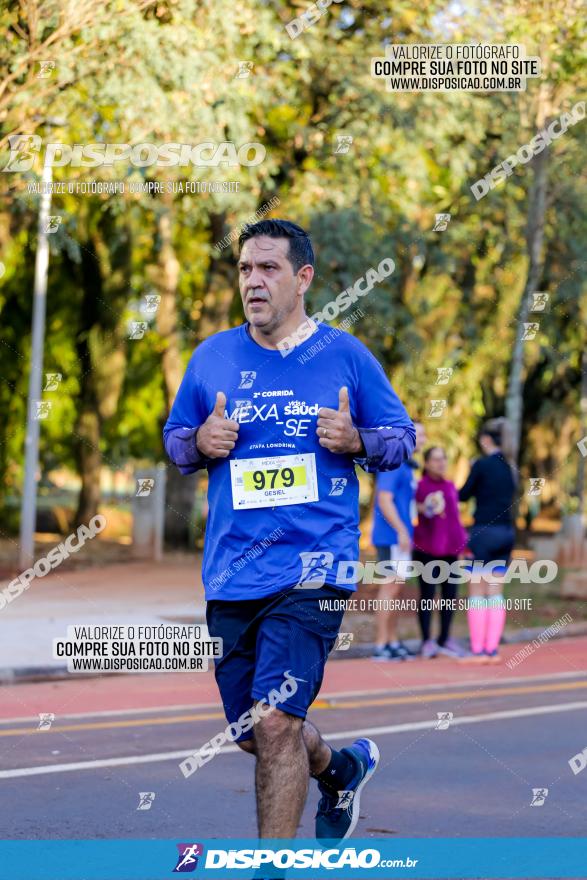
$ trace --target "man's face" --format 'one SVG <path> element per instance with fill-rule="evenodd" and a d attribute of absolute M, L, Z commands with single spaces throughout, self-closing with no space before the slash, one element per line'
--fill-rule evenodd
<path fill-rule="evenodd" d="M 288 259 L 289 243 L 288 238 L 274 238 L 267 236 L 258 236 L 246 241 L 242 249 L 239 260 L 239 287 L 246 319 L 252 326 L 269 333 L 278 328 L 296 308 L 299 302 L 299 294 L 304 292 L 308 285 L 303 283 L 304 270 L 311 267 L 303 267 L 297 275 Z"/>

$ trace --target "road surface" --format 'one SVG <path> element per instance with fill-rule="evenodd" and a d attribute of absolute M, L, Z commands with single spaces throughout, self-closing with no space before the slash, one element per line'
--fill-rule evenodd
<path fill-rule="evenodd" d="M 462 666 L 446 658 L 397 664 L 360 659 L 330 661 L 323 689 L 309 716 L 338 748 L 366 734 L 377 740 L 382 756 L 380 768 L 365 791 L 357 836 L 377 838 L 403 837 L 584 836 L 587 771 L 574 775 L 568 761 L 587 746 L 587 638 L 552 640 L 517 666 Z M 255 837 L 253 759 L 230 746 L 186 780 L 179 770 L 180 761 L 225 727 L 212 673 L 109 676 L 4 687 L 0 710 L 0 780 L 7 809 L 0 811 L 1 838 L 8 839 Z M 298 835 L 311 838 L 318 793 L 313 783 Z M 141 791 L 155 793 L 149 809 L 137 810 Z M 39 712 L 56 716 L 48 730 L 39 730 Z M 506 660 L 520 645 L 503 648 Z M 451 713 L 439 727 L 438 713 Z M 532 789 L 548 789 L 548 794 L 535 796 Z"/>

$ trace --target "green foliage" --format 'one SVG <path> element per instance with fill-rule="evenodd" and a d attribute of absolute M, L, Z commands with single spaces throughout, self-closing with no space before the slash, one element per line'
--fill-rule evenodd
<path fill-rule="evenodd" d="M 579 4 L 563 0 L 547 5 L 476 2 L 459 8 L 453 19 L 445 4 L 363 0 L 331 5 L 317 23 L 291 41 L 284 26 L 307 5 L 257 0 L 167 0 L 158 3 L 119 0 L 97 4 L 79 3 L 69 19 L 56 2 L 30 4 L 36 11 L 35 40 L 30 40 L 34 21 L 13 8 L 0 14 L 8 38 L 0 52 L 7 73 L 0 96 L 0 145 L 11 132 L 36 132 L 46 139 L 72 143 L 262 142 L 268 151 L 263 164 L 247 168 L 133 168 L 121 162 L 103 169 L 55 168 L 56 180 L 236 180 L 239 193 L 154 195 L 54 195 L 52 213 L 63 215 L 61 231 L 51 238 L 45 368 L 64 377 L 40 436 L 43 468 L 75 464 L 75 428 L 88 375 L 79 353 L 86 340 L 102 432 L 100 447 L 105 463 L 161 458 L 160 428 L 166 412 L 161 360 L 173 337 L 161 339 L 152 320 L 143 340 L 128 340 L 128 321 L 141 319 L 140 302 L 148 292 L 162 292 L 166 254 L 159 227 L 163 211 L 171 216 L 171 248 L 179 269 L 175 291 L 177 341 L 184 362 L 201 336 L 241 320 L 232 251 L 214 261 L 212 246 L 276 194 L 282 202 L 273 215 L 290 217 L 311 228 L 318 256 L 318 273 L 307 304 L 314 312 L 387 255 L 395 259 L 396 272 L 359 303 L 367 315 L 351 328 L 383 362 L 413 416 L 426 419 L 431 440 L 445 444 L 453 461 L 474 455 L 474 434 L 481 419 L 503 412 L 519 303 L 527 272 L 526 229 L 532 165 L 523 166 L 478 203 L 469 186 L 533 136 L 539 89 L 547 88 L 553 117 L 577 102 L 585 92 L 585 21 Z M 584 248 L 587 232 L 583 121 L 554 142 L 550 151 L 544 270 L 540 289 L 550 292 L 550 309 L 540 317 L 540 333 L 525 349 L 525 410 L 521 467 L 534 474 L 544 467 L 570 485 L 576 464 L 569 461 L 579 428 L 580 351 L 585 345 L 586 302 Z M 26 192 L 33 174 L 3 174 L 6 195 L 0 214 L 0 258 L 7 269 L 0 281 L 0 402 L 4 416 L 0 468 L 10 492 L 18 490 L 22 456 L 38 199 Z M 446 42 L 520 42 L 543 59 L 543 81 L 530 80 L 526 94 L 390 94 L 370 73 L 370 58 L 383 55 L 388 42 Z M 40 56 L 55 58 L 55 76 L 39 80 L 35 75 Z M 447 398 L 447 417 L 428 419 L 429 400 Z M 447 231 L 432 232 L 436 213 L 452 214 Z M 439 367 L 453 367 L 453 377 L 446 387 L 435 384 Z M 337 133 L 354 138 L 348 153 L 335 153 Z M 67 127 L 46 128 L 42 118 L 65 118 Z M 249 77 L 238 78 L 239 61 L 254 63 Z M 87 292 L 99 276 L 100 288 Z"/>

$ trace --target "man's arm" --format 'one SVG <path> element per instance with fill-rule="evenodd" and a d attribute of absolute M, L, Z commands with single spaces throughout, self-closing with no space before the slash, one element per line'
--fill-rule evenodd
<path fill-rule="evenodd" d="M 206 466 L 211 460 L 228 457 L 235 446 L 238 437 L 239 423 L 225 418 L 226 398 L 224 392 L 217 392 L 214 408 L 199 427 L 170 427 L 164 435 L 165 448 L 169 456 L 183 474 L 193 473 L 198 469 Z M 194 420 L 200 417 L 194 412 Z M 189 413 L 183 418 L 190 418 Z"/>
<path fill-rule="evenodd" d="M 412 454 L 415 443 L 415 430 L 406 413 L 407 419 L 411 427 L 413 438 L 408 427 L 399 429 L 388 427 L 368 429 L 355 427 L 352 416 L 348 390 L 344 385 L 339 391 L 339 410 L 323 407 L 319 409 L 317 424 L 317 433 L 320 445 L 337 454 L 349 454 L 368 471 L 373 470 L 391 470 L 396 468 Z M 389 392 L 395 397 L 392 387 L 387 383 Z M 403 408 L 397 396 L 394 401 Z"/>
<path fill-rule="evenodd" d="M 184 476 L 206 466 L 207 460 L 198 449 L 196 443 L 196 433 L 207 417 L 206 407 L 198 377 L 199 349 L 196 349 L 191 356 L 167 420 L 163 430 L 164 447 L 170 459 Z"/>
<path fill-rule="evenodd" d="M 204 444 L 199 433 L 211 416 L 218 414 L 218 397 L 216 390 L 206 387 L 205 374 L 205 342 L 193 352 L 186 369 L 163 431 L 164 446 L 168 456 L 183 475 L 191 474 L 207 466 L 211 459 L 211 448 L 208 437 L 204 436 Z"/>
<path fill-rule="evenodd" d="M 377 502 L 380 510 L 387 522 L 394 528 L 398 535 L 398 541 L 400 549 L 404 552 L 409 552 L 412 544 L 409 533 L 400 516 L 395 505 L 393 492 L 385 490 L 379 490 L 377 494 Z"/>
<path fill-rule="evenodd" d="M 164 435 L 164 445 L 168 456 L 183 475 L 191 474 L 202 468 L 206 467 L 208 460 L 197 448 L 196 437 L 199 426 L 190 428 L 186 427 L 168 427 L 168 421 Z"/>
<path fill-rule="evenodd" d="M 412 456 L 415 446 L 415 429 L 410 420 L 410 426 L 399 428 L 390 427 L 372 428 L 357 428 L 365 450 L 365 457 L 357 456 L 356 461 L 368 472 L 390 470 L 397 468 Z"/>
<path fill-rule="evenodd" d="M 357 419 L 356 424 L 365 452 L 363 456 L 358 455 L 355 460 L 368 472 L 394 470 L 411 457 L 415 447 L 415 427 L 406 410 L 377 360 L 367 350 L 360 371 L 357 398 Z"/>
<path fill-rule="evenodd" d="M 356 391 L 354 396 L 356 407 L 354 423 L 358 431 L 365 451 L 363 455 L 357 454 L 354 460 L 368 472 L 394 470 L 411 457 L 415 447 L 415 427 L 404 406 L 392 386 L 379 362 L 359 340 L 353 340 L 356 347 L 354 363 L 356 378 Z"/>

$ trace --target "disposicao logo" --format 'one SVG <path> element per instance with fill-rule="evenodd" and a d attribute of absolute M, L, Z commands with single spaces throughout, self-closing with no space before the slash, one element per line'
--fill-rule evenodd
<path fill-rule="evenodd" d="M 198 857 L 202 856 L 204 849 L 202 844 L 198 843 L 180 843 L 176 845 L 179 852 L 177 863 L 173 871 L 175 873 L 182 873 L 193 872 L 197 866 L 198 862 Z"/>

